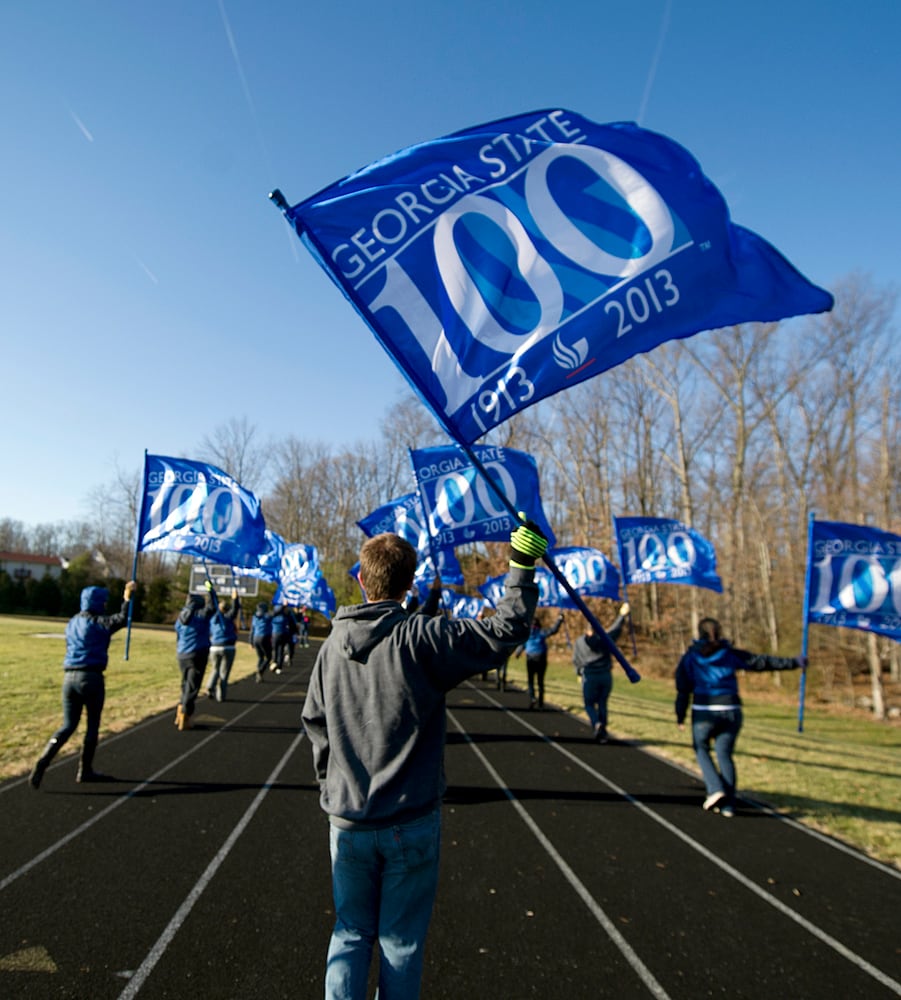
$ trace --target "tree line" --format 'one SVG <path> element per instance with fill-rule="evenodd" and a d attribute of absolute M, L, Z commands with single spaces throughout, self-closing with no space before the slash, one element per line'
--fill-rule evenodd
<path fill-rule="evenodd" d="M 832 313 L 784 322 L 732 327 L 669 343 L 526 410 L 492 431 L 485 443 L 524 449 L 537 460 L 545 510 L 560 545 L 592 545 L 619 562 L 613 539 L 613 516 L 674 516 L 691 524 L 715 545 L 724 594 L 665 584 L 634 587 L 629 595 L 638 634 L 671 661 L 688 642 L 701 613 L 719 617 L 736 644 L 767 651 L 798 652 L 809 510 L 821 519 L 868 524 L 901 534 L 901 360 L 894 320 L 898 292 L 853 273 L 837 283 Z M 410 395 L 395 399 L 382 417 L 377 437 L 342 449 L 296 435 L 266 442 L 246 419 L 236 418 L 213 429 L 187 456 L 216 463 L 260 497 L 267 526 L 291 542 L 314 544 L 339 603 L 359 601 L 359 590 L 346 573 L 356 560 L 363 535 L 355 522 L 379 505 L 414 488 L 407 449 L 446 443 L 448 438 L 422 403 Z M 139 470 L 124 470 L 90 496 L 93 521 L 33 527 L 0 520 L 0 549 L 80 556 L 96 574 L 124 581 L 130 574 L 141 485 Z M 883 676 L 899 681 L 898 644 L 851 630 L 816 627 L 810 633 L 811 659 L 824 663 L 826 689 L 858 670 L 869 671 L 876 714 L 884 714 Z M 164 552 L 141 555 L 144 615 L 171 621 L 185 594 L 187 561 Z M 505 566 L 503 545 L 458 550 L 468 593 Z M 6 593 L 0 580 L 0 611 Z"/>

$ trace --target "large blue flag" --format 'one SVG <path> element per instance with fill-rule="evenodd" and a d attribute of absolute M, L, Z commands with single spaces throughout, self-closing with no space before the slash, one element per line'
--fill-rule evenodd
<path fill-rule="evenodd" d="M 808 586 L 809 604 L 807 620 L 811 623 L 852 628 L 878 633 L 901 642 L 901 536 L 878 529 L 844 523 L 813 520 L 810 550 L 808 554 Z"/>
<path fill-rule="evenodd" d="M 409 451 L 424 511 L 428 519 L 429 530 L 437 545 L 445 547 L 494 540 L 507 541 L 517 522 L 464 452 L 458 446 L 450 445 Z M 515 510 L 522 511 L 540 526 L 552 545 L 554 536 L 543 511 L 536 463 L 530 455 L 513 449 L 489 446 L 474 446 L 473 452 L 487 474 L 493 479 Z"/>
<path fill-rule="evenodd" d="M 537 111 L 476 126 L 402 150 L 364 168 L 290 208 L 279 191 L 271 195 L 310 251 L 343 292 L 421 397 L 454 439 L 469 444 L 523 408 L 665 342 L 709 329 L 830 310 L 832 295 L 812 284 L 763 238 L 731 222 L 726 202 L 689 152 L 673 140 L 628 122 L 600 125 L 569 110 Z"/>
<path fill-rule="evenodd" d="M 444 582 L 461 586 L 464 581 L 462 570 L 452 549 L 440 546 L 430 539 L 425 513 L 418 493 L 412 492 L 387 502 L 356 523 L 369 538 L 384 532 L 393 532 L 405 539 L 416 548 L 419 558 L 416 574 L 416 584 L 420 590 L 428 588 L 438 572 Z"/>
<path fill-rule="evenodd" d="M 653 583 L 657 582 L 687 584 L 722 592 L 722 583 L 716 571 L 716 556 L 714 546 L 697 531 L 678 520 L 653 517 L 614 517 L 614 524 L 625 585 Z"/>
<path fill-rule="evenodd" d="M 266 547 L 265 524 L 258 499 L 230 476 L 215 466 L 199 461 L 148 454 L 145 458 L 143 495 L 139 520 L 137 551 L 173 551 L 238 567 L 250 567 L 256 565 L 258 554 Z"/>

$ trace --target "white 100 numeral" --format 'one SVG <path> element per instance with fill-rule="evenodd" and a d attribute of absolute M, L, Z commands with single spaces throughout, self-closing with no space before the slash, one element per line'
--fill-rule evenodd
<path fill-rule="evenodd" d="M 641 536 L 637 544 L 634 537 L 626 540 L 624 546 L 627 554 L 630 574 L 635 573 L 639 569 L 650 570 L 662 568 L 669 563 L 678 567 L 690 567 L 695 563 L 696 552 L 693 540 L 686 532 L 675 531 L 667 534 L 665 543 L 657 534 L 647 533 Z"/>
<path fill-rule="evenodd" d="M 874 556 L 851 556 L 842 560 L 837 593 L 838 602 L 845 611 L 873 614 L 883 607 L 887 597 L 891 594 L 891 602 L 895 611 L 901 614 L 901 559 L 897 560 L 888 573 L 880 560 Z M 818 572 L 819 584 L 813 608 L 824 609 L 831 603 L 834 575 L 831 556 L 827 556 L 821 561 L 814 564 Z M 857 591 L 855 585 L 863 576 L 868 581 L 871 597 L 864 607 L 857 606 Z"/>

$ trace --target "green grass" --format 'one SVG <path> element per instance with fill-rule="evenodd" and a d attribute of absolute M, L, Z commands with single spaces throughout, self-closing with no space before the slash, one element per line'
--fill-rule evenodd
<path fill-rule="evenodd" d="M 746 797 L 768 803 L 793 818 L 855 846 L 875 858 L 901 868 L 901 726 L 897 723 L 878 723 L 856 713 L 806 703 L 803 734 L 797 731 L 798 713 L 797 678 L 785 679 L 777 690 L 770 676 L 743 677 L 744 723 L 735 754 L 739 792 Z M 674 718 L 674 682 L 644 675 L 640 682 L 632 685 L 615 666 L 613 691 L 609 704 L 609 728 L 614 737 L 629 740 L 700 775 L 691 746 L 690 725 L 679 731 Z M 578 681 L 570 663 L 551 658 L 546 679 L 546 700 L 585 718 Z M 509 663 L 508 678 L 523 688 L 526 683 L 524 661 L 513 658 Z"/>
<path fill-rule="evenodd" d="M 0 616 L 0 780 L 29 771 L 41 748 L 62 722 L 61 691 L 65 620 Z M 174 712 L 180 694 L 181 678 L 176 659 L 174 629 L 157 629 L 132 627 L 128 661 L 124 660 L 126 629 L 119 631 L 112 638 L 106 677 L 106 698 L 101 728 L 101 738 L 168 708 Z M 256 656 L 245 641 L 239 645 L 231 676 L 232 683 L 250 675 L 255 670 Z M 85 720 L 61 753 L 78 753 Z"/>
<path fill-rule="evenodd" d="M 856 713 L 831 709 L 811 702 L 805 713 L 805 733 L 797 733 L 797 677 L 792 675 L 777 690 L 769 676 L 744 678 L 745 721 L 736 755 L 740 793 L 767 802 L 808 825 L 838 837 L 882 861 L 901 867 L 901 726 L 897 723 L 876 723 Z M 0 779 L 26 774 L 42 747 L 61 722 L 60 693 L 65 621 L 0 616 Z M 122 730 L 148 716 L 175 707 L 181 687 L 176 660 L 174 630 L 133 627 L 128 661 L 124 661 L 125 629 L 113 636 L 107 673 L 107 695 L 100 737 Z M 610 706 L 610 730 L 615 737 L 632 740 L 652 752 L 697 771 L 688 730 L 677 730 L 673 709 L 673 682 L 646 675 L 633 686 L 616 667 Z M 578 683 L 570 663 L 552 658 L 546 681 L 546 700 L 567 710 L 584 716 Z M 239 680 L 252 674 L 256 659 L 247 642 L 240 643 L 231 680 Z M 524 661 L 512 658 L 508 678 L 525 688 Z M 78 732 L 63 752 L 76 753 L 81 743 Z"/>

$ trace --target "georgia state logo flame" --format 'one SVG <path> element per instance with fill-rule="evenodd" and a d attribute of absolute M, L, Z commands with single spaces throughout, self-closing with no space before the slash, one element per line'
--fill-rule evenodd
<path fill-rule="evenodd" d="M 564 369 L 573 371 L 582 366 L 586 359 L 588 351 L 588 343 L 584 338 L 569 346 L 563 343 L 561 334 L 557 333 L 554 338 L 553 347 L 553 357 L 558 366 Z"/>

